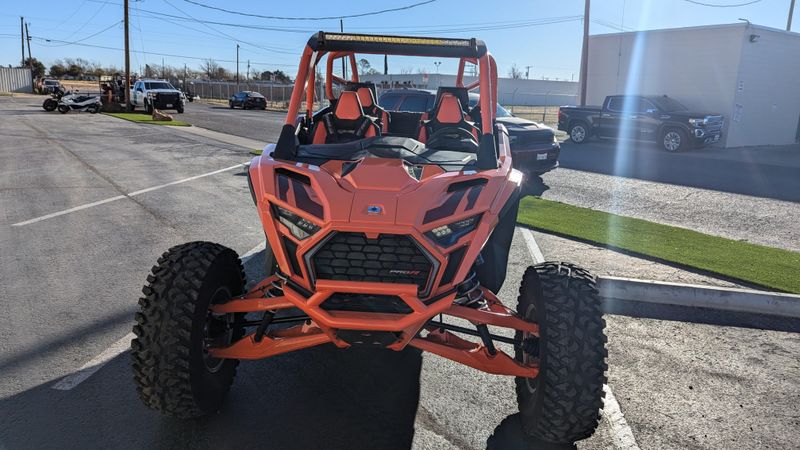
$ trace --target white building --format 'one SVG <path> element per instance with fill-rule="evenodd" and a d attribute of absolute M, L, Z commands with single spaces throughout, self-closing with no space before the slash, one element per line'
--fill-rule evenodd
<path fill-rule="evenodd" d="M 800 141 L 800 34 L 750 24 L 744 22 L 735 24 L 595 35 L 590 37 L 587 94 L 587 104 L 600 104 L 607 94 L 667 94 L 693 110 L 723 114 L 726 123 L 722 145 L 726 147 L 793 144 Z"/>
<path fill-rule="evenodd" d="M 542 80 L 499 78 L 498 83 L 498 102 L 503 105 L 556 106 L 573 105 L 577 103 L 579 83 L 569 81 Z M 378 88 L 407 87 L 436 90 L 439 86 L 455 86 L 456 76 L 447 74 L 437 74 L 387 74 L 361 75 L 360 80 L 374 82 Z M 465 83 L 476 81 L 476 77 L 465 77 Z"/>

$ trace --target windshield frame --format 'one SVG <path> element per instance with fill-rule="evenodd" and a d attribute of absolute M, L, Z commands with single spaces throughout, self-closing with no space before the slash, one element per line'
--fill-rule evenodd
<path fill-rule="evenodd" d="M 676 100 L 670 97 L 666 96 L 660 97 L 644 97 L 645 100 L 648 100 L 655 104 L 661 111 L 666 112 L 673 112 L 688 111 L 688 108 Z"/>
<path fill-rule="evenodd" d="M 163 81 L 145 81 L 144 83 L 146 91 L 147 90 L 165 89 L 176 90 L 169 82 Z M 160 85 L 158 86 L 152 86 L 154 85 Z M 161 87 L 162 85 L 167 87 Z"/>

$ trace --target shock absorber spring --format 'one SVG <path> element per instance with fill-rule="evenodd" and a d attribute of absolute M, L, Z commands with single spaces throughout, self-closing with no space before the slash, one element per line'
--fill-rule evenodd
<path fill-rule="evenodd" d="M 463 282 L 458 285 L 457 290 L 457 295 L 453 303 L 463 306 L 478 307 L 484 305 L 484 296 L 483 291 L 480 287 L 480 283 L 475 272 L 473 270 L 466 278 Z"/>

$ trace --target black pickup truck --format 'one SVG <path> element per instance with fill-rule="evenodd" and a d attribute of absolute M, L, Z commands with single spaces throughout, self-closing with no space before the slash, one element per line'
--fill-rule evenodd
<path fill-rule="evenodd" d="M 635 139 L 656 142 L 669 152 L 676 152 L 692 147 L 704 146 L 720 140 L 724 122 L 722 115 L 691 111 L 675 100 L 665 95 L 659 96 L 616 95 L 606 97 L 602 107 L 590 106 L 580 107 L 566 106 L 559 109 L 558 129 L 567 132 L 574 143 L 583 143 L 590 137 Z"/>

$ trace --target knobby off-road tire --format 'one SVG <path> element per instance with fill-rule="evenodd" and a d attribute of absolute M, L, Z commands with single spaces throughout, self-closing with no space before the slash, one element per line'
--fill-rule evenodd
<path fill-rule="evenodd" d="M 227 342 L 239 337 L 220 331 L 220 317 L 210 315 L 208 308 L 211 303 L 224 303 L 234 296 L 242 294 L 245 286 L 245 276 L 237 253 L 221 245 L 207 242 L 192 242 L 171 248 L 159 258 L 143 289 L 144 297 L 139 300 L 140 311 L 136 313 L 135 338 L 132 342 L 132 365 L 139 398 L 149 407 L 171 417 L 188 418 L 211 414 L 220 408 L 235 376 L 238 360 L 210 358 L 204 350 L 204 341 L 208 336 Z"/>
<path fill-rule="evenodd" d="M 514 357 L 521 362 L 535 357 L 538 350 L 540 371 L 536 379 L 516 377 L 516 388 L 523 429 L 528 435 L 554 443 L 571 443 L 591 436 L 596 429 L 603 404 L 607 352 L 605 347 L 606 339 L 604 332 L 605 323 L 594 277 L 587 271 L 569 263 L 548 262 L 528 267 L 524 275 L 518 297 L 518 313 L 526 320 L 540 324 L 540 336 L 538 349 L 533 344 L 524 351 L 518 348 Z M 517 339 L 525 337 L 521 332 L 517 332 Z"/>

